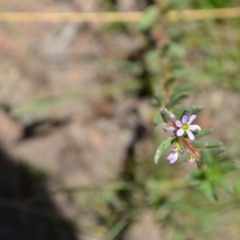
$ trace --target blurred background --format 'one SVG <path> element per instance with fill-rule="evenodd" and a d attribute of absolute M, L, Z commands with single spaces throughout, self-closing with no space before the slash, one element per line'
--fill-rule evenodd
<path fill-rule="evenodd" d="M 25 23 L 5 21 L 0 22 L 0 200 L 0 240 L 65 239 L 87 240 L 112 239 L 143 240 L 202 239 L 221 240 L 225 239 L 238 240 L 240 235 L 240 182 L 239 178 L 240 106 L 240 14 L 238 18 L 194 20 L 169 22 L 166 20 L 157 33 L 139 26 L 138 22 L 89 23 L 75 22 L 46 22 Z M 153 162 L 153 156 L 157 146 L 165 136 L 160 128 L 155 128 L 151 118 L 159 112 L 152 104 L 153 93 L 149 87 L 149 80 L 156 69 L 155 55 L 147 52 L 156 47 L 162 47 L 171 38 L 171 42 L 167 57 L 173 62 L 181 63 L 182 68 L 174 73 L 180 86 L 191 86 L 190 97 L 183 102 L 183 106 L 204 105 L 204 110 L 198 117 L 198 124 L 206 128 L 210 127 L 215 128 L 210 138 L 222 141 L 227 149 L 221 159 L 232 167 L 221 176 L 229 183 L 230 188 L 229 192 L 217 189 L 218 201 L 210 201 L 197 187 L 193 187 L 188 177 L 195 168 L 185 163 L 178 163 L 170 166 L 164 157 L 156 166 Z M 130 12 L 143 11 L 155 3 L 160 10 L 207 9 L 240 7 L 238 0 L 167 0 L 163 1 L 141 0 L 46 0 L 42 1 L 16 0 L 0 0 L 0 12 L 110 12 Z M 156 71 L 164 71 L 166 59 L 161 59 Z M 161 77 L 157 80 L 161 85 Z"/>

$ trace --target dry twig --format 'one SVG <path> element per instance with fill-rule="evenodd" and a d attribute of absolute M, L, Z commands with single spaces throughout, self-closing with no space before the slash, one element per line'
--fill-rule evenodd
<path fill-rule="evenodd" d="M 140 12 L 106 12 L 90 13 L 86 12 L 76 13 L 77 12 L 65 13 L 41 12 L 42 13 L 34 12 L 30 13 L 24 12 L 2 12 L 0 15 L 0 22 L 24 22 L 28 23 L 33 22 L 49 22 L 53 23 L 62 22 L 101 22 L 105 23 L 110 22 L 136 22 L 140 20 L 142 13 Z M 230 18 L 235 18 L 240 17 L 240 8 L 227 8 L 225 9 L 215 9 L 193 10 L 169 11 L 166 16 L 166 19 L 170 21 L 189 20 L 219 19 Z"/>

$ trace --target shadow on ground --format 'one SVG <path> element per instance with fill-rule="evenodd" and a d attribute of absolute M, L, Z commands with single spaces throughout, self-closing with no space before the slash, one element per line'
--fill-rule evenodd
<path fill-rule="evenodd" d="M 0 149 L 0 240 L 49 240 L 77 240 L 73 224 L 64 218 L 58 211 L 51 198 L 50 194 L 47 189 L 46 181 L 47 179 L 45 175 L 21 163 L 16 163 L 4 150 Z"/>

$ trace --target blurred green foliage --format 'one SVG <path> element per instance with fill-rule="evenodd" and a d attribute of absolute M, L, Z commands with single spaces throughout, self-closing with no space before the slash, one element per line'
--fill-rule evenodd
<path fill-rule="evenodd" d="M 239 2 L 236 0 L 227 0 L 229 1 L 223 0 L 193 0 L 192 2 L 191 0 L 191 5 L 196 8 L 222 8 L 235 7 L 239 5 Z"/>

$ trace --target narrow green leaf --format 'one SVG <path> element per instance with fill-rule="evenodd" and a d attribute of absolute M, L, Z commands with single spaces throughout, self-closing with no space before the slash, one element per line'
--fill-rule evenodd
<path fill-rule="evenodd" d="M 154 61 L 158 60 L 160 55 L 160 53 L 158 49 L 155 49 L 147 51 L 144 57 L 145 60 L 147 64 L 150 64 Z"/>
<path fill-rule="evenodd" d="M 151 100 L 151 104 L 155 107 L 158 107 L 158 109 L 160 105 L 161 107 L 162 95 L 160 92 L 156 92 L 152 98 Z"/>
<path fill-rule="evenodd" d="M 173 67 L 172 71 L 172 75 L 177 78 L 185 78 L 189 76 L 191 72 L 187 69 L 185 68 L 179 68 Z"/>
<path fill-rule="evenodd" d="M 215 201 L 218 200 L 218 199 L 215 193 L 215 190 L 211 182 L 207 181 L 203 181 L 205 182 L 202 182 L 200 186 L 201 190 L 205 193 L 206 197 L 208 197 L 211 201 Z"/>
<path fill-rule="evenodd" d="M 160 105 L 160 101 L 156 98 L 152 98 L 151 101 L 152 106 L 155 107 L 159 107 Z"/>
<path fill-rule="evenodd" d="M 185 85 L 180 85 L 175 87 L 174 90 L 175 93 L 186 92 L 187 92 L 192 89 L 192 86 L 188 84 L 183 84 Z"/>
<path fill-rule="evenodd" d="M 126 227 L 130 220 L 130 217 L 127 215 L 125 216 L 118 221 L 110 230 L 104 238 L 104 239 L 108 240 L 112 240 L 116 239 L 116 238 L 121 231 Z"/>
<path fill-rule="evenodd" d="M 160 12 L 159 11 L 158 7 L 154 5 L 149 7 L 144 11 L 144 12 L 142 17 L 139 22 L 139 26 L 141 30 L 149 30 L 152 26 L 153 28 L 154 23 L 156 22 Z"/>
<path fill-rule="evenodd" d="M 169 102 L 166 104 L 166 108 L 170 109 L 172 107 L 175 105 L 181 100 L 189 96 L 188 95 L 187 93 L 181 93 L 173 95 Z"/>
<path fill-rule="evenodd" d="M 204 149 L 202 149 L 200 150 L 202 161 L 208 165 L 208 166 L 213 165 L 214 165 L 215 161 L 215 160 L 212 153 L 208 148 L 208 150 Z M 220 149 L 218 148 L 212 148 L 214 149 L 210 149 L 213 150 Z"/>
<path fill-rule="evenodd" d="M 233 193 L 233 189 L 231 185 L 230 187 L 230 184 L 224 180 L 223 179 L 219 179 L 216 181 L 216 185 L 217 184 L 221 187 L 228 191 L 229 193 Z"/>
<path fill-rule="evenodd" d="M 161 115 L 157 115 L 153 118 L 153 122 L 156 126 L 157 125 L 162 121 Z"/>
<path fill-rule="evenodd" d="M 214 148 L 221 147 L 224 145 L 221 142 L 217 141 L 195 141 L 191 144 L 195 147 L 198 148 Z"/>
<path fill-rule="evenodd" d="M 171 117 L 169 112 L 166 108 L 162 108 L 160 112 L 163 120 L 164 120 L 165 123 L 168 123 Z"/>
<path fill-rule="evenodd" d="M 215 148 L 207 150 L 210 151 L 211 155 L 215 156 L 220 154 L 224 152 L 225 150 L 225 148 L 223 147 L 219 148 Z"/>
<path fill-rule="evenodd" d="M 195 106 L 192 106 L 194 107 L 190 108 L 192 112 L 192 114 L 196 114 L 202 110 L 203 110 L 203 106 L 199 105 Z"/>
<path fill-rule="evenodd" d="M 169 51 L 169 55 L 173 57 L 183 57 L 185 53 L 185 49 L 184 49 L 182 44 L 172 42 L 172 44 L 170 46 Z"/>
<path fill-rule="evenodd" d="M 176 78 L 172 77 L 170 78 L 165 82 L 164 87 L 166 89 L 167 89 L 178 79 Z"/>
<path fill-rule="evenodd" d="M 160 54 L 159 50 L 153 49 L 155 50 L 150 50 L 145 54 L 144 59 L 146 66 L 149 71 L 153 73 L 154 72 L 160 72 L 159 62 Z"/>
<path fill-rule="evenodd" d="M 172 144 L 173 140 L 176 137 L 170 137 L 168 138 L 159 145 L 159 147 L 158 147 L 154 157 L 154 161 L 156 165 L 157 164 L 164 151 Z"/>
<path fill-rule="evenodd" d="M 201 182 L 206 180 L 206 171 L 202 169 L 196 168 L 192 173 L 191 175 L 190 173 L 189 179 L 193 181 L 193 182 L 196 181 L 201 181 Z"/>
<path fill-rule="evenodd" d="M 213 158 L 212 157 L 220 154 L 225 151 L 225 148 L 223 147 L 219 147 L 221 148 L 211 148 L 206 150 L 206 149 L 201 150 L 200 152 L 204 159 L 205 157 L 207 158 L 211 158 L 209 157 Z"/>
<path fill-rule="evenodd" d="M 209 129 L 203 129 L 199 131 L 195 132 L 194 133 L 194 134 L 196 138 L 205 136 L 211 133 L 213 129 L 211 128 L 207 128 Z"/>

